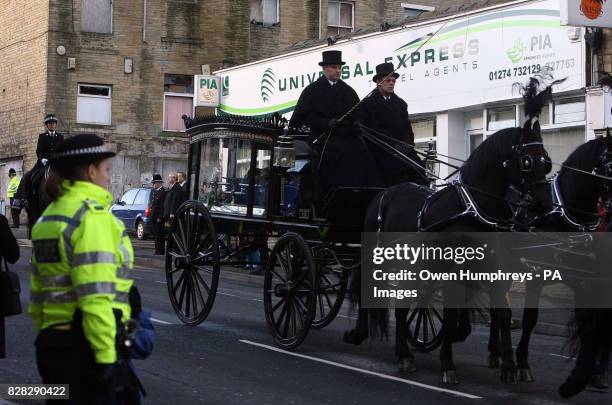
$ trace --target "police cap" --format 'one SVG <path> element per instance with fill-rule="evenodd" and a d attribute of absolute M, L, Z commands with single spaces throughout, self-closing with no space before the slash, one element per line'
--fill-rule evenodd
<path fill-rule="evenodd" d="M 87 164 L 99 160 L 115 156 L 115 153 L 108 150 L 104 144 L 103 139 L 96 135 L 92 134 L 80 134 L 67 138 L 58 144 L 55 149 L 55 153 L 51 156 L 50 163 L 53 168 L 67 167 L 79 164 Z"/>

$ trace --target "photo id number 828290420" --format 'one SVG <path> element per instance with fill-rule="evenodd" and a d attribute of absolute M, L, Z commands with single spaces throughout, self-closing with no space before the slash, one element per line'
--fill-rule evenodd
<path fill-rule="evenodd" d="M 9 399 L 65 399 L 69 398 L 69 386 L 66 384 L 0 384 L 0 398 Z"/>

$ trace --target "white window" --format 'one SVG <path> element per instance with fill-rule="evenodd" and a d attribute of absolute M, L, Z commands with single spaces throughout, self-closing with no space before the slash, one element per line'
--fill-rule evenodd
<path fill-rule="evenodd" d="M 280 23 L 279 8 L 279 0 L 251 0 L 251 22 L 259 23 L 263 23 L 265 25 L 272 25 Z"/>
<path fill-rule="evenodd" d="M 427 118 L 411 119 L 411 123 L 414 135 L 415 142 L 428 142 L 429 138 L 432 138 L 436 136 L 436 117 L 430 117 L 432 118 Z"/>
<path fill-rule="evenodd" d="M 327 31 L 328 35 L 336 35 L 349 33 L 354 31 L 354 2 L 338 1 L 328 1 L 328 24 Z"/>
<path fill-rule="evenodd" d="M 403 8 L 404 12 L 404 17 L 412 17 L 417 16 L 425 12 L 433 12 L 435 9 L 435 7 L 409 3 L 401 3 L 401 7 Z"/>
<path fill-rule="evenodd" d="M 112 90 L 111 86 L 92 84 L 78 84 L 77 105 L 77 122 L 82 123 L 106 125 L 111 125 L 112 109 Z"/>
<path fill-rule="evenodd" d="M 495 131 L 516 126 L 516 105 L 502 107 L 490 108 L 487 109 L 487 131 Z"/>
<path fill-rule="evenodd" d="M 164 77 L 164 117 L 163 126 L 164 130 L 175 131 L 184 131 L 185 127 L 182 119 L 182 115 L 193 116 L 193 94 L 194 90 L 193 83 L 193 76 L 189 75 L 166 74 Z"/>
<path fill-rule="evenodd" d="M 585 126 L 580 126 L 578 127 L 561 128 L 542 131 L 542 135 L 544 146 L 552 161 L 560 163 L 565 161 L 571 152 L 573 152 L 577 147 L 585 142 Z M 558 170 L 559 166 L 553 166 L 553 170 Z"/>
<path fill-rule="evenodd" d="M 561 124 L 573 122 L 580 122 L 586 120 L 586 106 L 584 97 L 575 97 L 571 98 L 567 98 L 554 101 L 554 124 Z"/>
<path fill-rule="evenodd" d="M 81 21 L 81 30 L 85 32 L 106 33 L 112 33 L 112 14 L 113 6 L 112 8 L 113 0 L 82 0 Z"/>

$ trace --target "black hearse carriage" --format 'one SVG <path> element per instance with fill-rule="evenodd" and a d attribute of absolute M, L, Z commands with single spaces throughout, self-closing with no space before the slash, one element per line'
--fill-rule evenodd
<path fill-rule="evenodd" d="M 306 336 L 310 327 L 322 328 L 333 320 L 342 306 L 350 270 L 358 269 L 360 257 L 360 236 L 365 212 L 371 199 L 382 190 L 375 188 L 337 188 L 322 198 L 317 198 L 315 173 L 316 157 L 304 139 L 308 139 L 308 133 L 286 130 L 286 120 L 277 115 L 261 118 L 222 115 L 193 118 L 184 117 L 190 141 L 188 179 L 190 199 L 179 207 L 170 232 L 166 261 L 167 284 L 171 302 L 179 318 L 186 324 L 196 325 L 205 320 L 213 305 L 222 265 L 235 266 L 251 263 L 265 265 L 264 288 L 264 304 L 266 318 L 276 342 L 285 349 L 296 348 Z M 248 254 L 257 251 L 261 257 L 258 261 Z"/>

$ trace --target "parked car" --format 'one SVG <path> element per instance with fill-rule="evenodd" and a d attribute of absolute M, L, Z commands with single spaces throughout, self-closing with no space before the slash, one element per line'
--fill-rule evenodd
<path fill-rule="evenodd" d="M 119 199 L 115 203 L 111 208 L 111 212 L 119 219 L 123 221 L 128 232 L 135 233 L 138 239 L 143 240 L 152 233 L 149 219 L 151 211 L 151 201 L 153 188 L 147 187 L 131 188 Z"/>

